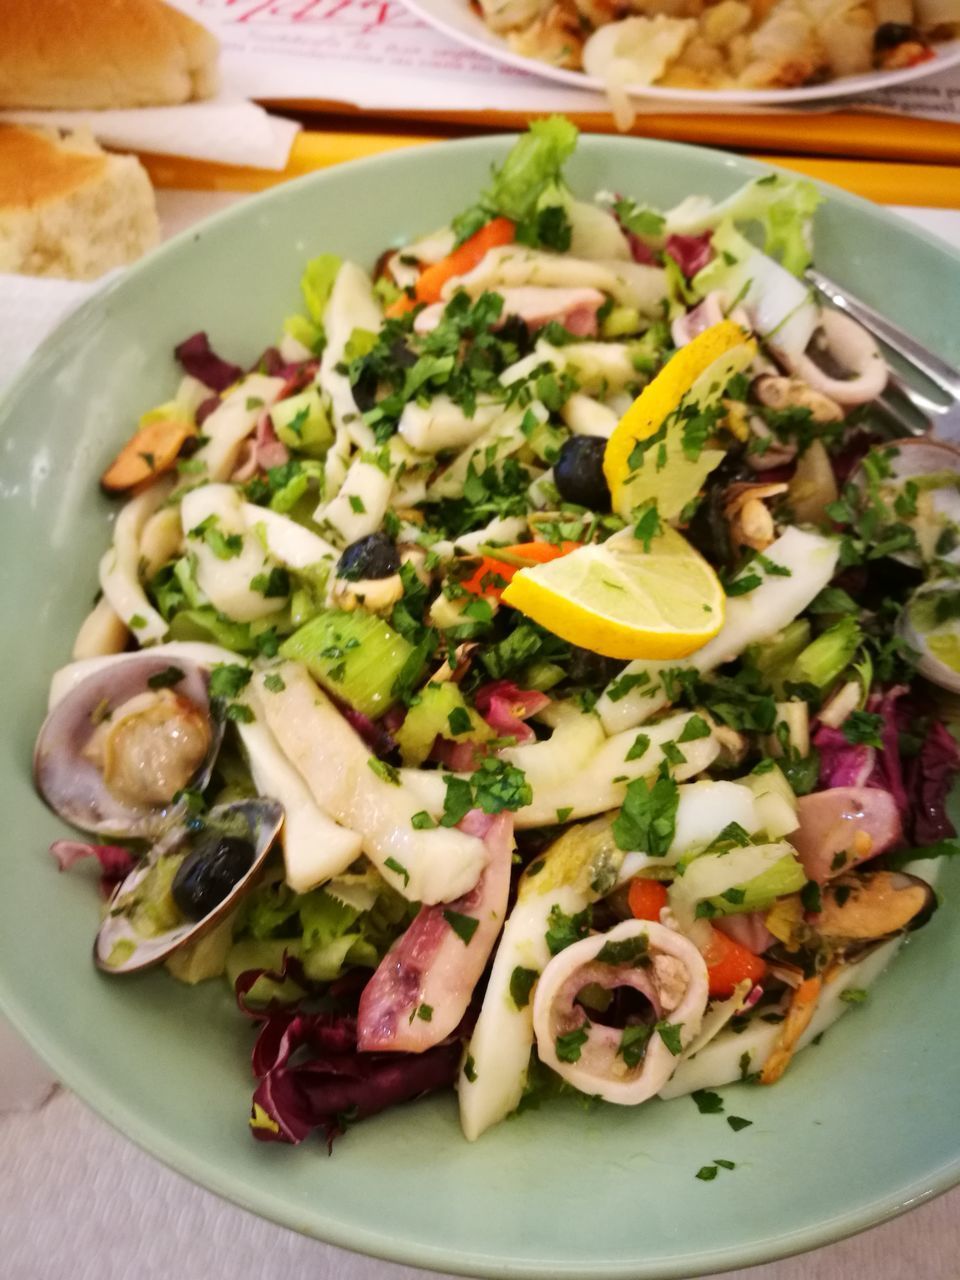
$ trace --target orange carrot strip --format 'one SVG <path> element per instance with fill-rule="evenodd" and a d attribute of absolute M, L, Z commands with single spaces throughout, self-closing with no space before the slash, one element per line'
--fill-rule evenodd
<path fill-rule="evenodd" d="M 514 242 L 516 224 L 505 218 L 498 216 L 481 228 L 443 259 L 425 268 L 418 279 L 415 289 L 417 301 L 427 303 L 440 302 L 442 289 L 448 280 L 465 274 L 476 267 L 490 249 Z"/>
<path fill-rule="evenodd" d="M 413 310 L 417 303 L 416 299 L 412 298 L 407 293 L 402 293 L 392 302 L 386 308 L 384 314 L 386 318 L 397 318 Z"/>
<path fill-rule="evenodd" d="M 766 973 L 766 965 L 763 959 L 719 930 L 713 928 L 711 941 L 703 955 L 707 966 L 710 996 L 729 997 L 741 981 L 748 979 L 755 983 Z"/>
<path fill-rule="evenodd" d="M 505 587 L 522 566 L 485 555 L 478 567 L 470 577 L 463 580 L 461 585 L 468 593 L 499 599 Z M 504 552 L 524 560 L 529 565 L 545 563 L 577 549 L 582 544 L 575 542 L 564 542 L 559 545 L 547 542 L 530 542 L 503 548 Z M 491 576 L 503 580 L 495 582 L 490 580 Z"/>
<path fill-rule="evenodd" d="M 641 877 L 636 877 L 631 880 L 628 892 L 628 903 L 632 916 L 636 919 L 659 922 L 661 911 L 667 902 L 667 888 L 658 881 Z"/>

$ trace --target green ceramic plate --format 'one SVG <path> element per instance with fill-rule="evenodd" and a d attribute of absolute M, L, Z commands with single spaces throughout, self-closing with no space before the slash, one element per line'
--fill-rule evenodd
<path fill-rule="evenodd" d="M 30 757 L 51 671 L 68 659 L 73 635 L 95 592 L 97 559 L 107 541 L 111 507 L 98 496 L 96 478 L 141 409 L 164 398 L 175 383 L 173 344 L 201 327 L 228 357 L 252 362 L 296 304 L 303 260 L 325 249 L 371 264 L 386 243 L 435 227 L 471 200 L 509 144 L 501 137 L 425 148 L 347 166 L 279 188 L 180 236 L 68 320 L 39 352 L 0 408 L 0 588 L 5 731 L 0 749 L 0 808 L 6 833 L 0 851 L 0 1003 L 67 1084 L 134 1141 L 198 1182 L 260 1214 L 330 1242 L 410 1264 L 487 1276 L 677 1277 L 757 1262 L 820 1245 L 892 1215 L 960 1180 L 960 1033 L 953 979 L 960 969 L 954 874 L 946 877 L 947 903 L 860 1006 L 800 1058 L 775 1090 L 739 1086 L 728 1091 L 728 1109 L 754 1122 L 735 1135 L 720 1116 L 702 1116 L 688 1099 L 629 1111 L 556 1105 L 504 1124 L 472 1146 L 460 1138 L 453 1095 L 422 1102 L 365 1123 L 341 1140 L 329 1160 L 320 1141 L 293 1148 L 257 1144 L 248 1133 L 250 1029 L 219 983 L 188 991 L 160 974 L 119 981 L 99 976 L 89 959 L 98 904 L 91 876 L 58 875 L 45 849 L 63 831 L 30 788 Z M 896 318 L 949 359 L 960 362 L 960 257 L 870 205 L 834 191 L 817 217 L 817 264 Z M 721 153 L 629 139 L 584 138 L 569 177 L 580 192 L 615 188 L 663 206 L 693 192 L 722 197 L 762 167 Z M 695 1180 L 697 1168 L 719 1156 L 737 1163 L 712 1183 Z"/>

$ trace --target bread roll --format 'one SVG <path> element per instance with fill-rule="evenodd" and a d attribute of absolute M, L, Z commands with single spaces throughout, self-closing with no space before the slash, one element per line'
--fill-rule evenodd
<path fill-rule="evenodd" d="M 106 109 L 178 104 L 212 95 L 217 87 L 218 42 L 203 26 L 159 0 L 0 0 L 0 109 Z"/>
<path fill-rule="evenodd" d="M 107 155 L 85 130 L 61 137 L 56 130 L 0 125 L 0 272 L 89 280 L 139 257 L 159 240 L 159 227 L 153 192 L 147 174 L 135 157 Z"/>

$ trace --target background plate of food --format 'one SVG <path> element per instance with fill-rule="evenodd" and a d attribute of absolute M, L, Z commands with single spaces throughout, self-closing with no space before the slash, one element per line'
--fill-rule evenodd
<path fill-rule="evenodd" d="M 44 345 L 3 401 L 2 597 L 5 686 L 0 992 L 3 1008 L 70 1086 L 131 1139 L 205 1186 L 297 1231 L 404 1263 L 486 1276 L 668 1277 L 749 1264 L 818 1246 L 901 1211 L 960 1179 L 960 1058 L 951 976 L 960 961 L 955 867 L 943 866 L 937 912 L 929 889 L 894 870 L 853 865 L 950 833 L 943 805 L 957 747 L 933 713 L 897 740 L 901 649 L 886 598 L 922 580 L 919 560 L 955 554 L 955 473 L 936 456 L 923 486 L 881 452 L 829 511 L 861 576 L 824 594 L 841 550 L 824 517 L 824 437 L 837 455 L 883 380 L 873 347 L 857 338 L 842 369 L 802 363 L 821 318 L 802 279 L 812 218 L 816 264 L 956 361 L 960 316 L 958 255 L 863 202 L 728 155 L 654 142 L 588 137 L 553 119 L 521 140 L 480 138 L 356 163 L 272 190 L 171 242 L 89 302 Z M 724 580 L 643 501 L 643 433 L 625 446 L 618 413 L 676 345 L 623 431 L 666 414 L 658 502 L 717 560 L 711 529 L 762 552 Z M 798 389 L 771 367 L 755 388 L 742 369 L 759 355 L 736 321 L 711 315 L 726 288 L 737 316 L 822 390 L 786 407 L 761 398 Z M 956 677 L 956 613 L 949 581 L 908 620 Z M 687 492 L 723 462 L 716 436 L 757 474 L 729 476 L 695 535 Z M 602 659 L 638 637 L 696 680 L 667 687 L 663 665 L 613 675 Z M 622 1035 L 601 1022 L 608 969 L 662 1014 L 655 1025 L 627 1007 Z M 758 649 L 739 678 L 711 674 L 776 615 L 790 636 Z M 553 1035 L 575 981 L 593 986 L 594 1014 Z M 508 959 L 481 1000 L 478 984 L 507 908 Z M 832 804 L 841 776 L 859 804 L 852 840 Z M 526 870 L 516 907 L 507 906 L 514 821 Z M 122 887 L 105 916 L 98 910 L 96 860 Z M 803 739 L 807 700 L 818 708 L 819 769 Z M 787 719 L 778 718 L 770 679 L 800 691 Z M 853 930 L 849 910 L 878 885 L 877 913 Z M 887 502 L 898 518 L 874 560 L 878 517 Z M 460 641 L 468 628 L 470 652 L 437 651 L 430 629 Z M 662 616 L 629 614 L 639 582 Z M 417 550 L 416 537 L 436 519 L 452 534 Z M 155 755 L 149 746 L 172 717 L 177 741 Z M 728 915 L 754 927 L 740 942 L 720 928 Z M 640 509 L 635 535 L 607 505 Z M 164 770 L 128 768 L 140 745 Z M 812 463 L 789 488 L 800 440 Z M 884 974 L 906 926 L 924 923 Z M 64 841 L 66 817 L 97 842 Z M 530 1065 L 534 1033 L 553 1075 Z M 282 818 L 285 862 L 270 846 Z"/>
<path fill-rule="evenodd" d="M 956 40 L 960 14 L 954 0 L 895 0 L 881 12 L 857 3 L 804 3 L 794 0 L 759 5 L 737 0 L 704 5 L 694 0 L 650 0 L 629 13 L 602 0 L 490 0 L 474 5 L 465 0 L 403 0 L 419 17 L 454 39 L 507 64 L 576 87 L 607 91 L 619 115 L 628 94 L 661 102 L 744 105 L 800 104 L 868 93 L 935 73 L 960 62 L 960 43 Z"/>

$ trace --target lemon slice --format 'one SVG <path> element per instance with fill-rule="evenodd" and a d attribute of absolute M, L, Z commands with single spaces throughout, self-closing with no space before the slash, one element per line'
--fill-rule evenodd
<path fill-rule="evenodd" d="M 604 454 L 604 471 L 611 491 L 613 508 L 627 519 L 634 508 L 653 499 L 663 520 L 674 520 L 701 488 L 707 476 L 725 456 L 721 450 L 690 448 L 684 437 L 685 422 L 677 412 L 684 405 L 706 410 L 718 401 L 732 376 L 746 369 L 756 354 L 756 343 L 735 323 L 727 319 L 705 330 L 675 354 L 628 409 L 611 436 Z M 636 447 L 661 431 L 665 427 L 664 436 L 645 451 Z"/>
<path fill-rule="evenodd" d="M 516 573 L 501 599 L 562 638 L 604 656 L 622 659 L 671 659 L 685 657 L 707 643 L 723 625 L 725 598 L 719 580 L 709 565 L 678 532 L 668 527 L 649 543 L 649 552 L 629 529 L 617 534 L 603 544 L 586 546 L 552 561 Z"/>

